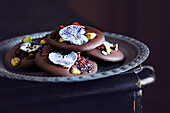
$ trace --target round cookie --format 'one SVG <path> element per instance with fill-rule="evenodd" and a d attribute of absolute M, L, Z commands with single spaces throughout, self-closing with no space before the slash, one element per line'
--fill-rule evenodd
<path fill-rule="evenodd" d="M 28 58 L 28 56 L 26 56 L 20 61 L 19 65 L 15 66 L 14 67 L 11 63 L 11 61 L 16 55 L 16 50 L 20 48 L 20 46 L 24 43 L 22 42 L 16 45 L 8 51 L 6 55 L 5 56 L 5 63 L 4 61 L 5 65 L 6 66 L 10 69 L 14 70 L 18 69 L 16 70 L 21 69 L 32 69 L 36 67 L 35 60 L 35 55 L 34 58 Z M 36 38 L 38 39 L 34 39 L 31 41 L 39 43 L 42 39 L 43 38 Z"/>
<path fill-rule="evenodd" d="M 61 42 L 57 41 L 57 39 L 52 39 L 49 33 L 49 36 L 48 34 L 47 40 L 46 40 L 49 45 L 54 48 L 57 48 L 61 50 L 68 51 L 88 51 L 93 49 L 102 44 L 105 39 L 105 38 L 102 32 L 97 29 L 93 27 L 87 26 L 85 26 L 85 29 L 86 33 L 95 33 L 97 34 L 95 38 L 88 41 L 88 42 L 81 45 L 67 44 L 69 43 Z"/>
<path fill-rule="evenodd" d="M 108 41 L 104 41 L 103 44 L 102 44 L 96 48 L 92 50 L 85 52 L 84 51 L 85 55 L 95 58 L 105 61 L 114 62 L 119 62 L 124 60 L 124 54 L 119 50 L 118 49 L 118 44 L 112 45 L 114 44 L 109 43 Z"/>
<path fill-rule="evenodd" d="M 104 55 L 100 52 L 102 51 L 98 49 L 95 49 L 85 52 L 85 55 L 95 58 L 97 58 L 104 61 L 119 62 L 123 60 L 124 59 L 124 55 L 120 50 L 114 51 L 116 50 L 111 50 L 111 54 L 105 55 Z"/>
<path fill-rule="evenodd" d="M 65 68 L 61 66 L 56 65 L 49 61 L 48 55 L 44 55 L 46 56 L 42 55 L 42 53 L 40 52 L 38 53 L 37 54 L 35 59 L 36 63 L 36 64 L 39 68 L 48 73 L 50 73 L 55 76 L 62 76 L 60 77 L 69 76 L 84 75 L 92 74 L 96 73 L 98 69 L 97 64 L 93 61 L 89 60 L 89 62 L 90 62 L 92 66 L 92 70 L 88 73 L 89 72 L 84 72 L 80 74 L 72 74 L 71 72 L 71 68 L 76 66 L 75 64 L 68 68 Z"/>

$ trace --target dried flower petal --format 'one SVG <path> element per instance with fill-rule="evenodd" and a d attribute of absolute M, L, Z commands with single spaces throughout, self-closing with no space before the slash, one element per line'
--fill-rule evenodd
<path fill-rule="evenodd" d="M 88 42 L 88 38 L 83 34 L 85 34 L 85 30 L 81 27 L 76 25 L 70 25 L 68 26 L 67 26 L 63 28 L 59 31 L 59 35 L 66 41 L 70 41 L 72 44 L 79 45 L 83 44 Z"/>
<path fill-rule="evenodd" d="M 52 52 L 48 55 L 50 56 L 48 57 L 50 61 L 54 63 L 54 64 L 61 65 L 65 67 L 69 67 L 68 68 L 72 66 L 75 62 L 77 59 L 77 54 L 74 52 L 69 53 L 71 54 L 65 55 L 64 55 L 59 52 L 55 53 L 57 52 Z"/>
<path fill-rule="evenodd" d="M 33 52 L 38 50 L 43 46 L 41 44 L 34 42 L 26 42 L 22 44 L 21 45 L 20 49 L 28 53 Z"/>

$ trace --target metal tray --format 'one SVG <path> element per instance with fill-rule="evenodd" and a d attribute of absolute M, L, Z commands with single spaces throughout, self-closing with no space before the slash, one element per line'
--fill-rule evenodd
<path fill-rule="evenodd" d="M 24 36 L 30 36 L 33 38 L 38 38 L 51 32 L 40 32 L 42 33 L 38 33 L 21 36 L 10 39 L 0 42 L 0 76 L 9 78 L 13 79 L 26 80 L 30 81 L 47 82 L 80 82 L 85 81 L 98 79 L 106 77 L 119 75 L 119 74 L 130 70 L 134 68 L 146 60 L 149 55 L 149 50 L 147 46 L 143 43 L 135 39 L 125 36 L 118 34 L 113 33 L 103 32 L 105 36 L 106 40 L 112 43 L 119 43 L 119 48 L 123 53 L 125 55 L 125 59 L 123 62 L 119 63 L 100 63 L 99 65 L 99 69 L 98 73 L 91 75 L 83 75 L 71 77 L 57 77 L 51 76 L 43 72 L 39 71 L 29 72 L 21 72 L 23 73 L 17 72 L 13 72 L 8 70 L 4 65 L 4 57 L 8 50 L 21 41 Z"/>

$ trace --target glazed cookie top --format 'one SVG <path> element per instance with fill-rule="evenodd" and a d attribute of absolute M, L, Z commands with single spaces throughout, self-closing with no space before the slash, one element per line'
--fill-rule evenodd
<path fill-rule="evenodd" d="M 45 46 L 36 56 L 36 60 L 35 60 L 38 67 L 44 71 L 50 73 L 55 76 L 69 76 L 82 75 L 93 74 L 97 72 L 97 65 L 94 61 L 88 60 L 81 56 L 80 57 L 80 52 L 73 52 L 75 51 L 70 52 L 60 51 L 56 51 L 49 46 Z"/>
<path fill-rule="evenodd" d="M 93 49 L 102 44 L 105 39 L 105 38 L 102 32 L 95 28 L 88 26 L 83 26 L 76 22 L 71 25 L 65 26 L 60 26 L 60 28 L 59 29 L 54 31 L 48 35 L 47 40 L 46 40 L 49 45 L 54 48 L 57 48 L 61 50 L 68 51 L 88 51 Z"/>

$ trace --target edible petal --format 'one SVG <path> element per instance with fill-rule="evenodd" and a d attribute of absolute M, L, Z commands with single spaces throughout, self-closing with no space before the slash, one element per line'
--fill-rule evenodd
<path fill-rule="evenodd" d="M 89 41 L 88 40 L 86 36 L 85 35 L 81 35 L 81 37 L 77 36 L 77 38 L 74 38 L 70 40 L 70 42 L 76 44 L 76 45 L 80 45 L 85 43 Z"/>
<path fill-rule="evenodd" d="M 88 42 L 88 38 L 83 34 L 85 34 L 85 30 L 80 26 L 74 25 L 70 25 L 68 26 L 67 26 L 63 28 L 59 31 L 59 35 L 61 36 L 63 40 L 68 41 L 70 41 L 71 44 L 80 45 L 81 45 Z"/>
<path fill-rule="evenodd" d="M 20 49 L 28 53 L 33 52 L 38 50 L 43 46 L 41 44 L 34 42 L 26 42 L 22 44 L 21 45 Z"/>
<path fill-rule="evenodd" d="M 85 42 L 82 43 L 84 43 L 88 42 L 88 38 L 84 35 L 81 35 L 81 39 Z"/>
<path fill-rule="evenodd" d="M 48 57 L 50 61 L 54 63 L 54 64 L 61 65 L 61 66 L 69 68 L 70 67 L 74 64 L 77 59 L 77 54 L 74 52 L 69 53 L 71 54 L 65 55 L 64 55 L 59 52 L 52 52 L 48 55 L 50 56 Z"/>

